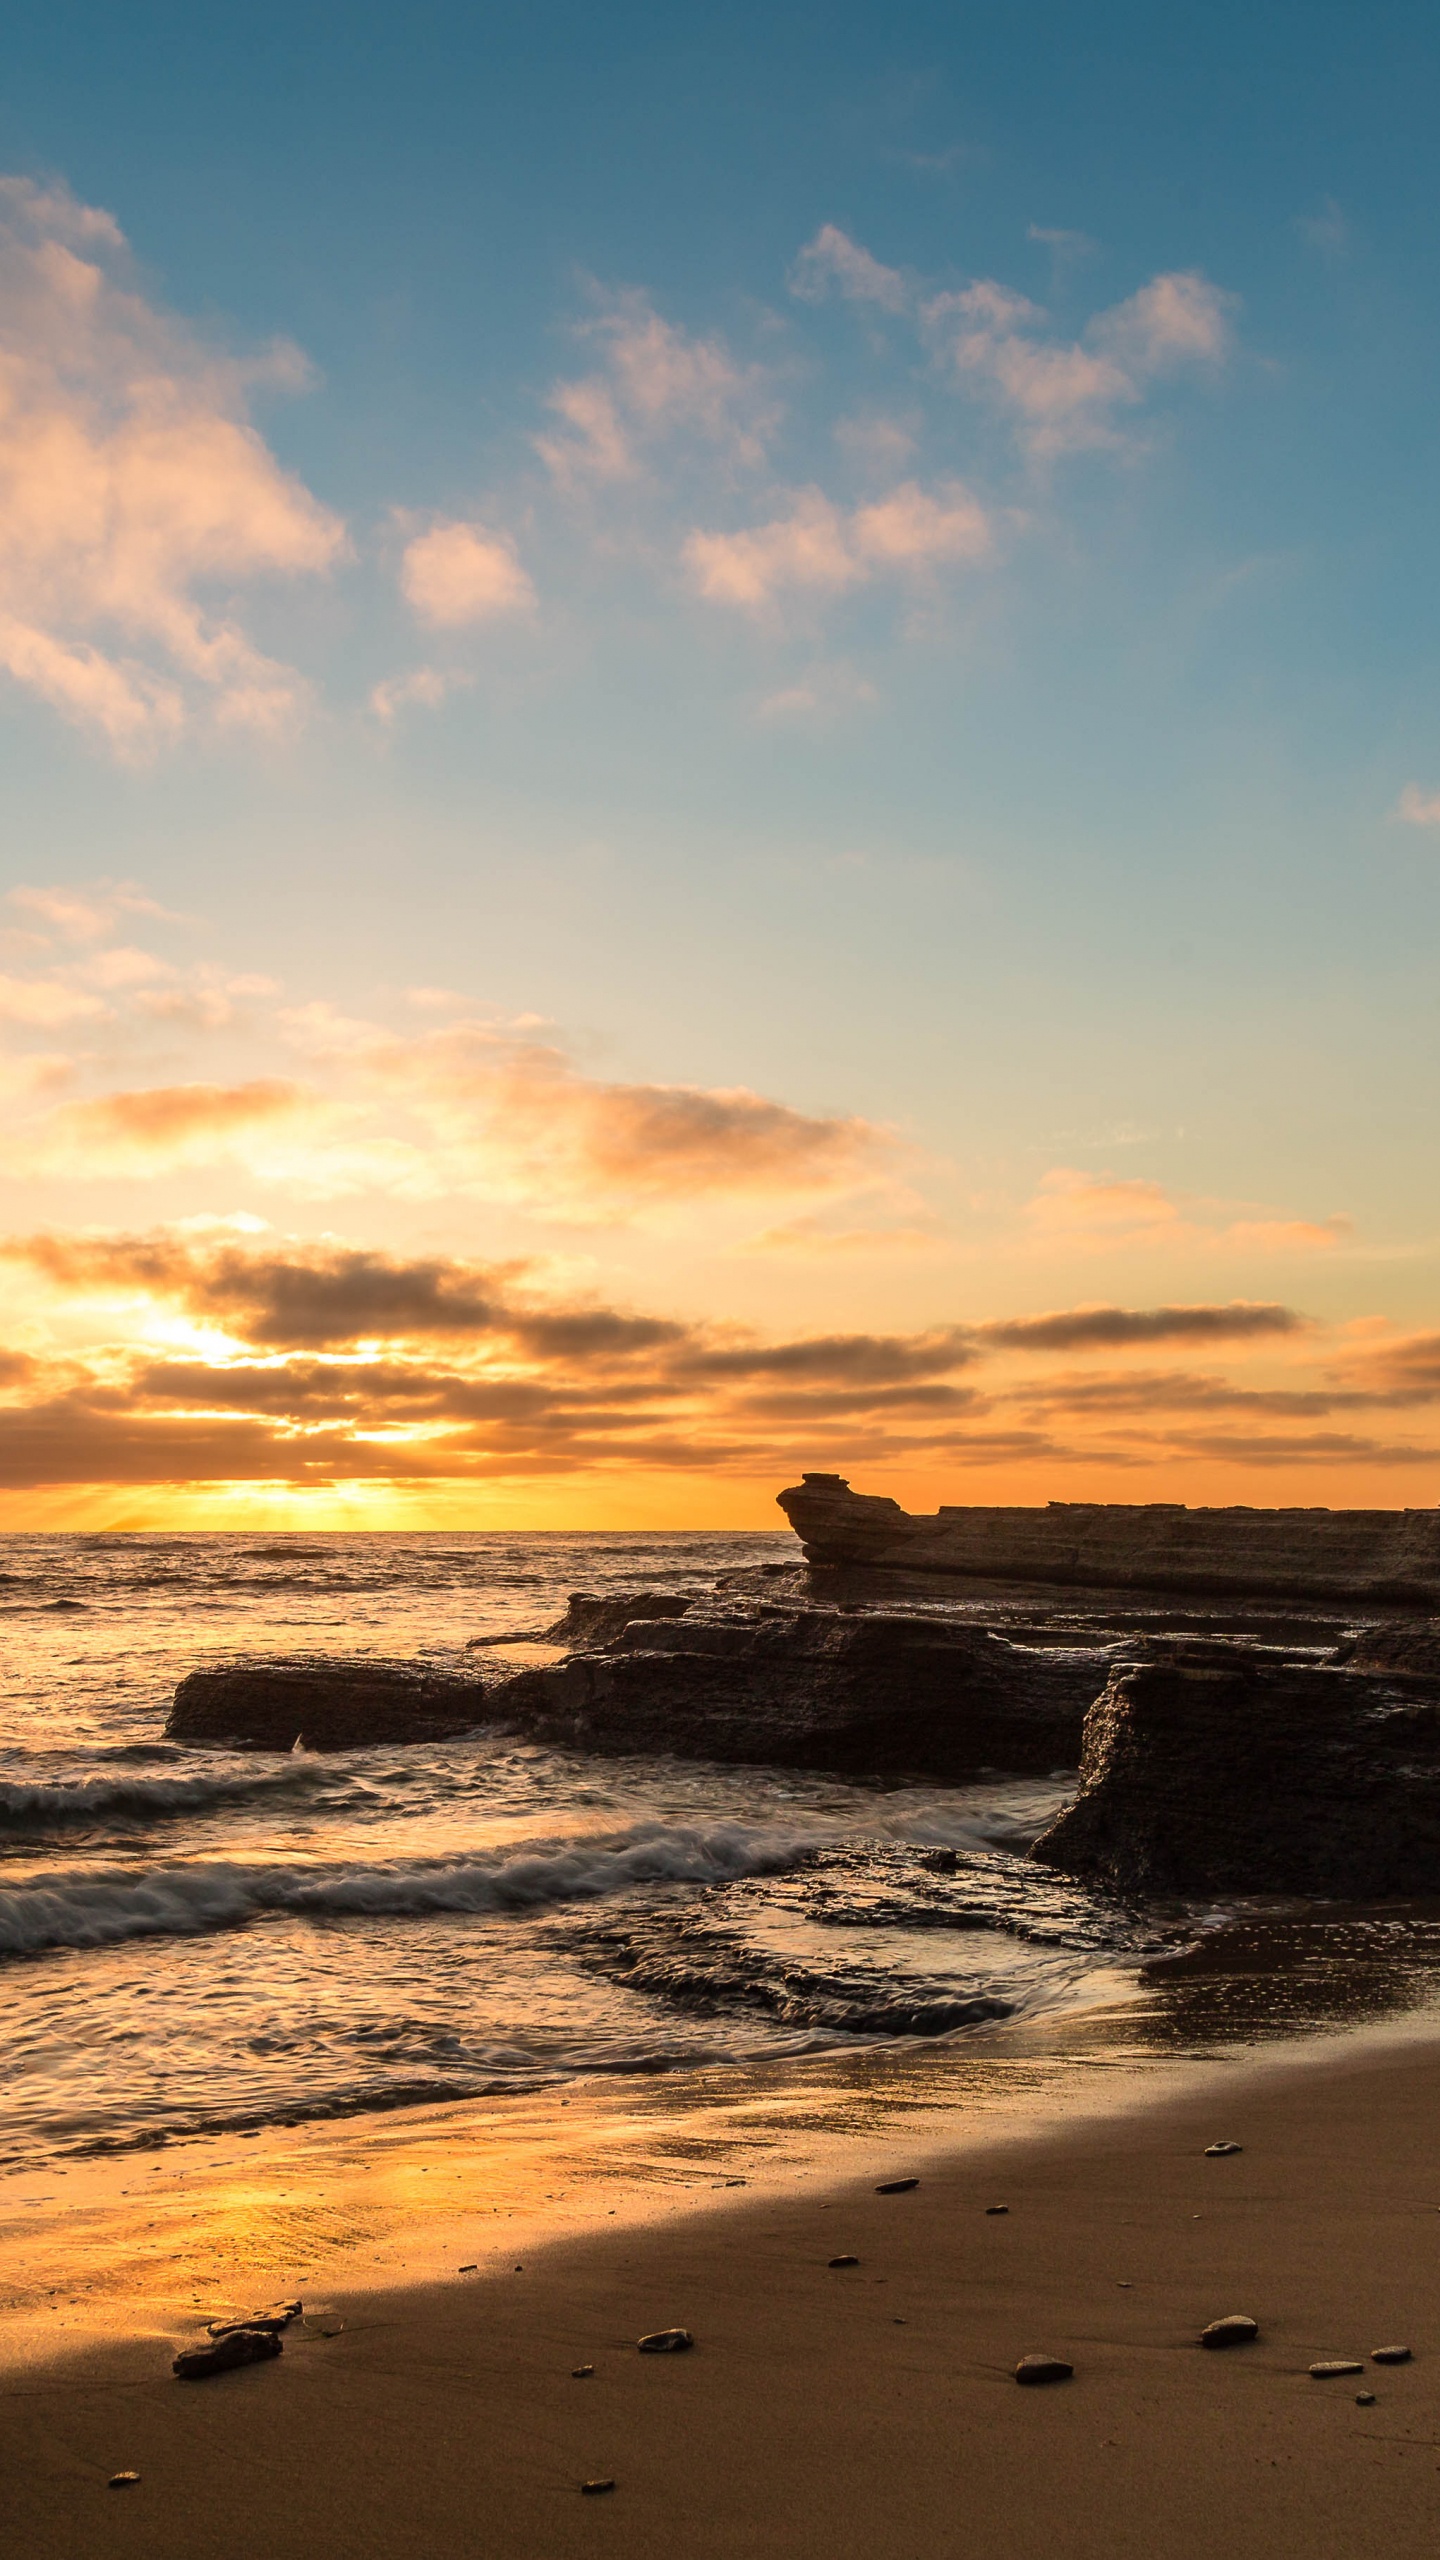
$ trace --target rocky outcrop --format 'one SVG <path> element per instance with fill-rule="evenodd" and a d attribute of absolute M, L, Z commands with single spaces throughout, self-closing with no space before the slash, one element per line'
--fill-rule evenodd
<path fill-rule="evenodd" d="M 543 1632 L 545 1641 L 590 1647 L 606 1644 L 619 1638 L 628 1624 L 637 1621 L 669 1621 L 685 1616 L 694 1604 L 689 1596 L 654 1590 L 643 1590 L 624 1594 L 599 1595 L 582 1592 L 570 1593 L 565 1613 Z"/>
<path fill-rule="evenodd" d="M 1144 1662 L 1117 1663 L 1087 1719 L 1079 1796 L 1034 1845 L 1032 1855 L 1068 1874 L 1130 1892 L 1226 1893 L 1267 1891 L 1357 1899 L 1434 1893 L 1440 1886 L 1440 1684 L 1248 1655 L 1222 1645 L 1189 1644 L 1154 1650 Z"/>
<path fill-rule="evenodd" d="M 1029 1652 L 972 1624 L 930 1616 L 778 1607 L 685 1616 L 666 1622 L 631 1619 L 610 1642 L 552 1668 L 521 1673 L 496 1694 L 494 1710 L 546 1740 L 610 1753 L 667 1752 L 693 1757 L 951 1780 L 988 1768 L 1034 1772 L 1075 1763 L 1087 1707 L 1104 1681 L 1112 1653 L 1105 1648 Z"/>
<path fill-rule="evenodd" d="M 933 1516 L 911 1516 L 890 1498 L 857 1496 L 838 1475 L 806 1474 L 801 1485 L 777 1497 L 814 1566 L 866 1567 L 1059 1586 L 1338 1600 L 1357 1605 L 1440 1607 L 1440 1510 L 1370 1511 L 1194 1509 L 1172 1504 L 1122 1505 L 1053 1503 L 1034 1507 L 944 1506 Z"/>
<path fill-rule="evenodd" d="M 259 1659 L 198 1671 L 179 1684 L 166 1730 L 173 1739 L 279 1750 L 432 1740 L 497 1721 L 559 1744 L 612 1754 L 651 1753 L 946 1780 L 985 1770 L 1045 1771 L 1077 1760 L 1086 1709 L 1104 1682 L 1115 1648 L 1025 1650 L 972 1624 L 930 1616 L 759 1607 L 660 1617 L 628 1613 L 617 1629 L 597 1605 L 594 1640 L 561 1663 L 522 1671 L 358 1660 Z"/>
<path fill-rule="evenodd" d="M 469 1729 L 493 1715 L 492 1700 L 506 1675 L 497 1668 L 452 1671 L 416 1661 L 329 1657 L 255 1657 L 193 1671 L 177 1685 L 165 1730 L 172 1740 L 285 1751 L 299 1744 L 311 1750 L 332 1750 L 379 1743 L 437 1740 Z"/>

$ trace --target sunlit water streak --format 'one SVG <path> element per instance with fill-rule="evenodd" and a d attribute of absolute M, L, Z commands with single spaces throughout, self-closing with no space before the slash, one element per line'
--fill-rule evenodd
<path fill-rule="evenodd" d="M 1022 1854 L 1074 1780 L 884 1790 L 808 1773 L 654 1759 L 602 1760 L 538 1747 L 492 1728 L 439 1745 L 276 1757 L 169 1746 L 161 1731 L 174 1681 L 202 1661 L 244 1650 L 455 1655 L 471 1638 L 532 1629 L 558 1614 L 570 1589 L 709 1588 L 718 1573 L 794 1554 L 789 1536 L 18 1537 L 0 1541 L 0 1625 L 7 1711 L 0 1761 L 0 2030 L 7 2059 L 2 2161 L 463 2097 L 533 2090 L 580 2075 L 654 2073 L 707 2063 L 741 2066 L 1054 2019 L 1121 2001 L 1163 2038 L 1200 1978 L 1176 1974 L 1173 1998 L 1141 1985 L 1144 1959 L 1212 1932 L 1225 1914 L 1129 1911 L 1036 1869 Z M 1389 1997 L 1416 1998 L 1425 1926 L 1394 1918 Z M 1276 1984 L 1305 1966 L 1293 1947 L 1270 1968 Z M 1286 1995 L 1277 1988 L 1271 2024 L 1287 2024 Z"/>

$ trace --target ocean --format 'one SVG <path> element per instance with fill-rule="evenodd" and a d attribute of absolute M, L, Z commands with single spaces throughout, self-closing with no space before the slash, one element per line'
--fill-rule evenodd
<path fill-rule="evenodd" d="M 656 1757 L 604 1759 L 542 1747 L 493 1726 L 438 1745 L 279 1756 L 173 1746 L 162 1733 L 174 1683 L 196 1665 L 241 1652 L 385 1653 L 454 1659 L 474 1637 L 518 1638 L 556 1619 L 572 1590 L 707 1589 L 720 1574 L 798 1555 L 790 1535 L 14 1535 L 0 1543 L 0 1620 L 6 1712 L 0 1758 L 0 2034 L 7 2063 L 0 2164 L 10 2167 L 203 2135 L 550 2088 L 568 2081 L 743 2065 L 1026 2026 L 1108 2011 L 1162 2044 L 1299 2029 L 1431 1998 L 1435 1922 L 1419 1912 L 1332 1915 L 1297 1907 L 1135 1909 L 1065 1883 L 1023 1854 L 1075 1785 L 1074 1772 L 945 1788 L 867 1785 L 823 1775 Z"/>

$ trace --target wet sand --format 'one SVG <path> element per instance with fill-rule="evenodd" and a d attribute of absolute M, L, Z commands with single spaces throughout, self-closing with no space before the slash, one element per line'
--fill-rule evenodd
<path fill-rule="evenodd" d="M 894 2143 L 857 2174 L 774 2178 L 708 2212 L 686 2209 L 501 2253 L 493 2222 L 475 2275 L 324 2296 L 346 2325 L 336 2336 L 291 2331 L 279 2362 L 192 2386 L 169 2377 L 176 2324 L 59 2350 L 44 2337 L 0 2378 L 4 2548 L 18 2560 L 182 2560 L 564 2560 L 597 2552 L 719 2560 L 779 2551 L 804 2560 L 1013 2560 L 1032 2549 L 1080 2560 L 1198 2560 L 1217 2551 L 1314 2560 L 1430 2549 L 1440 2508 L 1440 2043 L 1338 2049 L 1319 2065 L 1201 2073 L 1196 2093 L 1111 2119 L 944 2154 Z M 1306 2367 L 1398 2340 L 1416 2360 L 1323 2384 Z M 1260 2320 L 1260 2343 L 1218 2356 L 1195 2344 L 1205 2321 L 1238 2309 Z M 1074 2362 L 1073 2381 L 1027 2392 L 1011 2378 L 1018 2357 L 1037 2350 Z M 641 2357 L 635 2338 L 675 2322 L 695 2332 L 691 2354 Z M 916 2168 L 922 2183 L 908 2195 L 875 2195 L 875 2177 Z M 1202 2156 L 1219 2137 L 1244 2144 L 1236 2158 Z M 120 2468 L 143 2475 L 131 2489 L 105 2485 Z"/>

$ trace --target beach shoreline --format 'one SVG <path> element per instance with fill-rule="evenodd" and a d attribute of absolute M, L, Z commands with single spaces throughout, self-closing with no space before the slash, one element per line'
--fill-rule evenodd
<path fill-rule="evenodd" d="M 281 2362 L 193 2387 L 171 2380 L 168 2357 L 210 2313 L 290 2289 L 255 2171 L 251 2254 L 185 2304 L 117 2295 L 81 2336 L 39 2317 L 9 2324 L 0 2420 L 23 2560 L 102 2549 L 158 2555 L 457 2555 L 479 2548 L 506 2560 L 564 2560 L 572 2548 L 712 2552 L 1008 2554 L 1038 2538 L 1061 2554 L 1198 2555 L 1220 2545 L 1269 2553 L 1418 2549 L 1440 2494 L 1433 2378 L 1439 2356 L 1440 2162 L 1435 2156 L 1440 2044 L 1432 2018 L 1183 2064 L 1110 2096 L 1095 2082 L 1065 2119 L 994 2118 L 958 2145 L 939 2108 L 769 2148 L 744 2187 L 729 2187 L 742 2128 L 687 2113 L 668 2183 L 621 2175 L 606 2205 L 604 2144 L 582 2123 L 597 2168 L 582 2214 L 500 2212 L 482 2231 L 476 2198 L 451 2220 L 425 2200 L 425 2247 L 402 2270 L 336 2248 L 304 2298 L 345 2327 L 290 2332 Z M 463 2131 L 455 2108 L 397 2134 L 385 2175 L 428 2179 Z M 156 2198 L 116 2198 L 76 2235 L 93 2257 L 115 2247 Z M 1195 2351 L 1205 2321 L 1239 2309 L 1260 2320 L 1258 2345 L 1219 2359 Z M 1400 2341 L 1415 2361 L 1320 2385 L 1308 2364 Z M 1042 2394 L 1015 2390 L 1012 2367 L 1030 2351 L 1073 2361 L 1075 2379 Z M 696 2334 L 692 2356 L 637 2357 L 638 2334 L 678 2322 Z M 207 2190 L 195 2162 L 188 2186 L 203 2248 Z M 358 2210 L 353 2186 L 332 2186 L 335 2228 Z M 920 2186 L 887 2198 L 875 2186 L 906 2174 Z M 615 2491 L 586 2499 L 580 2482 L 609 2476 Z M 1226 2160 L 1204 2154 L 1221 2137 L 1244 2146 Z"/>

